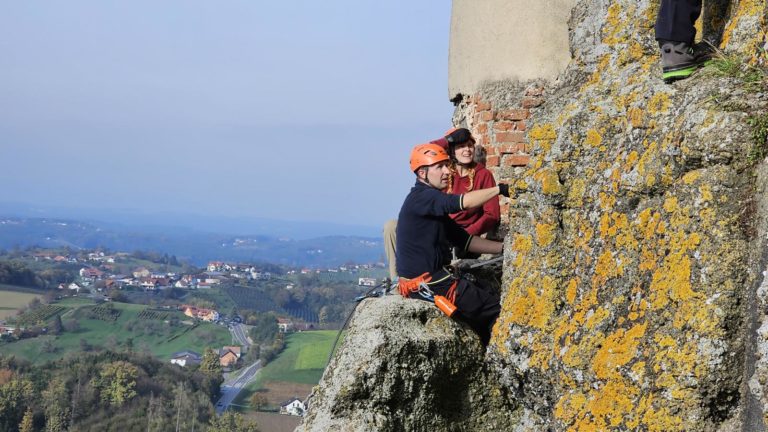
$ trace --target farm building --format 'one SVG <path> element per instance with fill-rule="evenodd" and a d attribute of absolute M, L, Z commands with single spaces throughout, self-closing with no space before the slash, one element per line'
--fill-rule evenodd
<path fill-rule="evenodd" d="M 189 364 L 201 364 L 202 358 L 200 354 L 193 351 L 186 350 L 172 354 L 170 362 L 173 364 L 176 364 L 182 367 L 184 367 Z"/>
<path fill-rule="evenodd" d="M 280 405 L 280 414 L 284 414 L 298 416 L 303 416 L 306 410 L 306 406 L 303 401 L 298 398 L 294 397 L 284 402 Z"/>

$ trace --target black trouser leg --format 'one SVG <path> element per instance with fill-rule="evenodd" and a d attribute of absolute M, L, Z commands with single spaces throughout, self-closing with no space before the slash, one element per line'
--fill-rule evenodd
<path fill-rule="evenodd" d="M 459 318 L 468 323 L 478 334 L 484 346 L 487 346 L 490 340 L 492 328 L 500 312 L 499 294 L 461 278 L 458 282 L 456 298 L 455 304 L 458 310 Z"/>
<path fill-rule="evenodd" d="M 692 45 L 694 41 L 696 33 L 694 25 L 701 12 L 702 4 L 702 0 L 662 0 L 655 25 L 655 36 L 657 40 L 661 40 L 679 42 L 685 42 Z"/>

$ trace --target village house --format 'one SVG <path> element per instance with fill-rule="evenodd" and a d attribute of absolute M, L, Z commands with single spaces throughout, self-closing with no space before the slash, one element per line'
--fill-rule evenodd
<path fill-rule="evenodd" d="M 200 354 L 193 351 L 186 350 L 172 354 L 170 362 L 173 364 L 176 364 L 182 367 L 189 365 L 196 365 L 202 363 L 202 357 Z"/>
<path fill-rule="evenodd" d="M 90 267 L 88 268 L 84 267 L 79 270 L 79 274 L 81 278 L 91 280 L 91 281 L 101 279 L 104 273 L 104 272 L 96 268 Z"/>
<path fill-rule="evenodd" d="M 194 318 L 200 319 L 204 321 L 210 322 L 214 322 L 218 321 L 220 317 L 218 312 L 214 310 L 210 309 L 202 308 L 198 308 L 194 306 L 186 305 L 182 306 L 185 315 Z"/>
<path fill-rule="evenodd" d="M 294 327 L 294 323 L 289 319 L 283 318 L 279 318 L 277 319 L 278 323 L 279 332 L 284 333 L 286 333 L 290 331 L 293 331 Z"/>
<path fill-rule="evenodd" d="M 361 286 L 365 286 L 372 287 L 376 286 L 376 279 L 374 278 L 361 277 L 358 281 L 358 285 Z"/>
<path fill-rule="evenodd" d="M 17 327 L 13 326 L 4 325 L 0 325 L 0 334 L 3 334 L 12 335 L 14 331 L 15 331 Z"/>
<path fill-rule="evenodd" d="M 211 272 L 215 272 L 220 271 L 222 270 L 225 263 L 224 262 L 216 261 L 212 261 L 208 263 L 207 267 L 207 271 Z"/>
<path fill-rule="evenodd" d="M 155 282 L 150 278 L 141 278 L 140 281 L 139 286 L 143 289 L 147 291 L 152 291 L 157 289 L 157 286 Z"/>
<path fill-rule="evenodd" d="M 280 404 L 280 414 L 298 416 L 303 416 L 306 411 L 306 407 L 305 403 L 298 398 L 294 397 Z"/>
<path fill-rule="evenodd" d="M 139 267 L 132 272 L 133 277 L 137 279 L 150 277 L 151 273 L 149 270 L 144 267 Z"/>
<path fill-rule="evenodd" d="M 224 346 L 219 352 L 219 358 L 221 366 L 227 368 L 236 364 L 239 360 L 241 356 L 241 347 L 237 346 Z"/>

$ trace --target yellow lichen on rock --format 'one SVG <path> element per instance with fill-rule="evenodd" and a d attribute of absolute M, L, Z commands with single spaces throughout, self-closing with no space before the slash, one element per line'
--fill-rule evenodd
<path fill-rule="evenodd" d="M 536 223 L 537 244 L 541 247 L 545 247 L 549 245 L 554 240 L 554 234 L 555 228 L 552 224 Z"/>
<path fill-rule="evenodd" d="M 530 132 L 528 134 L 528 138 L 533 145 L 539 147 L 545 152 L 550 151 L 552 145 L 557 136 L 557 134 L 552 124 L 546 123 L 547 124 L 538 125 L 538 124 L 531 128 Z"/>

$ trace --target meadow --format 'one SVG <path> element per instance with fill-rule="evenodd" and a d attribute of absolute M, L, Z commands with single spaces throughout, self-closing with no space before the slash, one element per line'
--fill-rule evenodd
<path fill-rule="evenodd" d="M 172 353 L 188 349 L 202 353 L 206 347 L 219 347 L 233 343 L 231 335 L 226 327 L 210 323 L 202 323 L 193 326 L 184 324 L 172 325 L 164 320 L 147 319 L 148 313 L 139 316 L 148 306 L 114 302 L 97 307 L 82 299 L 69 299 L 56 304 L 67 309 L 60 314 L 66 328 L 68 323 L 77 322 L 76 329 L 66 330 L 59 335 L 45 335 L 0 345 L 0 353 L 4 355 L 14 355 L 37 364 L 57 359 L 70 352 L 101 348 L 117 350 L 130 350 L 149 353 L 162 360 L 169 360 Z M 176 317 L 183 321 L 189 319 L 180 312 L 170 310 L 166 316 Z M 99 314 L 105 306 L 110 304 L 116 314 L 111 315 Z"/>
<path fill-rule="evenodd" d="M 310 331 L 289 334 L 286 339 L 286 347 L 281 354 L 259 371 L 256 380 L 243 389 L 234 403 L 238 405 L 248 406 L 251 395 L 258 392 L 266 396 L 270 408 L 277 408 L 280 403 L 294 396 L 304 399 L 319 381 L 325 368 L 328 356 L 338 332 L 330 330 Z"/>
<path fill-rule="evenodd" d="M 39 295 L 25 292 L 2 290 L 0 292 L 0 320 L 3 320 L 9 317 L 16 315 L 16 311 L 30 303 L 35 297 L 39 297 Z"/>

